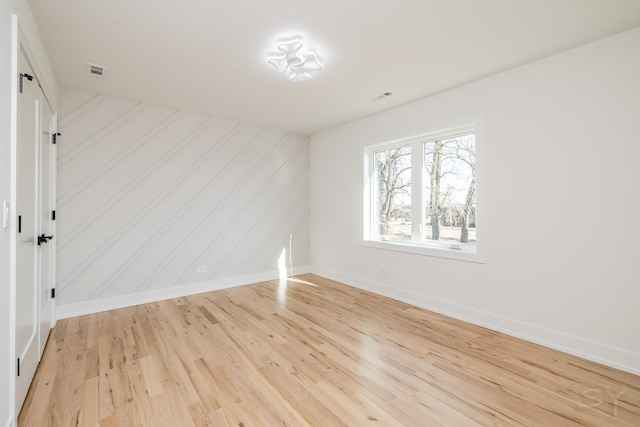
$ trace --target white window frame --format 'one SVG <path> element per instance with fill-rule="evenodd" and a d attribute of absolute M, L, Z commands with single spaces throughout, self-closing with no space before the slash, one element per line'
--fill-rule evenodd
<path fill-rule="evenodd" d="M 363 232 L 362 245 L 368 247 L 443 258 L 481 263 L 486 263 L 487 222 L 485 213 L 486 195 L 484 117 L 479 115 L 442 126 L 435 126 L 424 132 L 416 133 L 412 136 L 370 145 L 363 147 Z M 445 138 L 458 136 L 472 131 L 475 135 L 476 179 L 476 246 L 458 245 L 446 242 L 423 240 L 424 214 L 424 175 L 423 171 L 424 165 L 423 143 Z M 387 241 L 377 236 L 373 229 L 375 222 L 374 192 L 375 172 L 374 152 L 378 151 L 410 144 L 412 153 L 411 159 L 412 175 L 411 195 L 412 239 L 405 241 Z"/>

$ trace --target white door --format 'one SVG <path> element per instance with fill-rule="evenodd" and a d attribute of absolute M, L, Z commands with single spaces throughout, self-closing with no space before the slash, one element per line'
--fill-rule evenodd
<path fill-rule="evenodd" d="M 42 130 L 40 145 L 40 220 L 39 235 L 43 237 L 39 239 L 40 282 L 39 289 L 39 326 L 38 330 L 39 340 L 39 360 L 42 356 L 53 322 L 53 308 L 54 296 L 52 292 L 55 285 L 53 278 L 54 255 L 55 249 L 53 240 L 55 232 L 54 227 L 54 189 L 56 161 L 54 140 L 56 130 L 55 115 L 43 97 L 41 110 L 42 114 L 41 126 Z"/>
<path fill-rule="evenodd" d="M 38 248 L 37 243 L 38 217 L 38 143 L 40 136 L 40 89 L 25 55 L 21 50 L 19 56 L 18 65 L 19 79 L 17 100 L 16 197 L 17 232 L 16 245 L 16 347 L 17 367 L 16 390 L 16 414 L 20 411 L 38 363 L 39 355 L 38 328 L 38 276 L 37 272 Z"/>

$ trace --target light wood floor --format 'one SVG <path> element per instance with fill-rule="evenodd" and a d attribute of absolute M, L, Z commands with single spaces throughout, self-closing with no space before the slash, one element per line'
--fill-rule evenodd
<path fill-rule="evenodd" d="M 468 426 L 472 425 L 527 426 L 640 426 L 640 377 L 606 367 L 311 275 L 290 279 L 284 287 L 273 281 L 63 320 L 55 326 L 19 419 L 19 426 L 243 426 Z"/>

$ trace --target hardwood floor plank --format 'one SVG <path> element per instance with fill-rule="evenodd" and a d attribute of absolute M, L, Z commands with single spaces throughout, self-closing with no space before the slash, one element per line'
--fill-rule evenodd
<path fill-rule="evenodd" d="M 93 376 L 95 377 L 85 378 L 84 384 L 85 382 L 84 392 L 86 397 L 83 401 L 82 410 L 80 411 L 81 417 L 79 421 L 79 425 L 94 426 L 99 425 L 100 420 L 99 411 L 100 407 L 99 402 L 100 402 L 99 393 L 99 376 Z"/>
<path fill-rule="evenodd" d="M 19 427 L 74 426 L 102 427 L 141 426 L 247 427 L 252 426 L 457 426 L 640 426 L 640 377 L 312 275 L 305 275 L 284 281 L 277 280 L 142 305 L 59 321 L 53 331 L 19 418 Z"/>
<path fill-rule="evenodd" d="M 162 381 L 163 377 L 159 371 L 156 367 L 156 362 L 152 356 L 148 356 L 141 359 L 139 361 L 141 365 L 145 386 L 146 384 L 146 389 L 149 396 L 155 396 L 163 393 L 164 389 L 162 385 Z"/>

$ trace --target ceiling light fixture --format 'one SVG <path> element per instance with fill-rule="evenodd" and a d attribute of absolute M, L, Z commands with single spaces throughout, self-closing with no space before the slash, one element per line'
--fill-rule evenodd
<path fill-rule="evenodd" d="M 302 54 L 303 44 L 301 39 L 296 37 L 288 41 L 281 42 L 277 44 L 276 49 L 278 53 L 268 57 L 267 60 L 272 65 L 280 72 L 288 75 L 289 80 L 294 81 L 301 81 L 310 80 L 312 76 L 308 73 L 322 70 L 323 66 L 318 59 L 316 53 L 308 51 Z"/>

